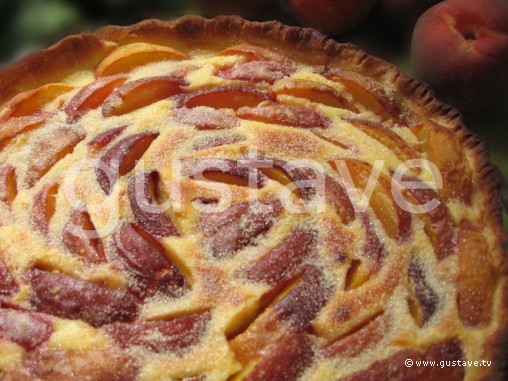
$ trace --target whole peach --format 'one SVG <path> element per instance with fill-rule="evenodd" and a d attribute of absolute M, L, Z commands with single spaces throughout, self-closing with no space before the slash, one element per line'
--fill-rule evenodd
<path fill-rule="evenodd" d="M 317 29 L 328 35 L 335 35 L 346 32 L 362 22 L 372 9 L 377 0 L 286 0 L 288 8 L 291 14 L 300 25 Z"/>
<path fill-rule="evenodd" d="M 411 51 L 411 59 L 415 76 L 428 83 L 441 99 L 464 111 L 472 111 L 486 107 L 502 97 L 508 90 L 508 4 L 502 0 L 446 0 L 427 10 L 419 19 L 414 30 Z"/>

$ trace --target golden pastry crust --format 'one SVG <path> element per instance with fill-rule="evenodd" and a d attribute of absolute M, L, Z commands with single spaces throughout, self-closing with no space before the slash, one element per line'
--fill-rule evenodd
<path fill-rule="evenodd" d="M 489 329 L 489 339 L 484 345 L 484 351 L 477 349 L 474 354 L 483 354 L 497 364 L 496 368 L 468 371 L 468 379 L 503 380 L 506 376 L 506 363 L 508 325 L 507 321 L 508 291 L 508 262 L 502 248 L 501 209 L 499 201 L 499 178 L 490 162 L 485 144 L 465 127 L 459 113 L 452 108 L 439 102 L 425 85 L 404 75 L 394 66 L 368 55 L 350 44 L 339 44 L 312 30 L 284 26 L 276 22 L 253 23 L 234 17 L 222 17 L 211 20 L 195 17 L 185 17 L 170 23 L 151 20 L 128 27 L 105 27 L 95 33 L 72 36 L 44 51 L 35 53 L 0 71 L 0 79 L 3 85 L 0 91 L 0 105 L 5 104 L 16 95 L 50 83 L 61 82 L 76 72 L 92 70 L 117 47 L 139 42 L 168 46 L 186 52 L 200 50 L 218 52 L 242 42 L 271 49 L 313 69 L 316 74 L 328 79 L 336 77 L 347 80 L 359 74 L 363 86 L 378 94 L 388 109 L 393 106 L 394 123 L 401 126 L 405 124 L 414 130 L 419 121 L 431 121 L 454 132 L 471 167 L 474 203 L 476 207 L 474 222 L 485 229 L 488 249 L 496 273 L 495 314 L 492 318 L 498 326 Z M 276 144 L 270 145 L 278 136 L 256 132 L 256 142 L 267 151 L 280 149 Z M 318 157 L 327 149 L 313 141 L 301 145 L 298 151 Z M 326 379 L 332 366 L 327 365 L 323 368 L 317 367 L 305 376 L 313 380 Z M 243 364 L 242 355 L 246 344 L 236 337 L 231 344 L 238 361 Z M 201 272 L 199 276 L 211 282 L 222 277 L 216 268 Z M 175 134 L 161 150 L 185 141 L 186 137 Z M 317 332 L 333 342 L 342 335 L 337 332 Z M 387 267 L 395 273 L 399 272 L 395 253 Z M 235 362 L 228 353 L 221 359 L 233 370 Z M 184 268 L 183 258 L 173 258 L 178 267 Z M 458 219 L 471 213 L 458 211 L 453 218 Z M 227 288 L 215 291 L 225 297 L 231 290 Z M 21 241 L 23 237 L 13 239 L 22 248 L 27 248 Z M 158 373 L 151 368 L 143 373 L 149 380 L 151 372 Z M 328 314 L 320 319 L 334 325 Z M 160 160 L 159 154 L 152 154 L 153 164 Z M 237 191 L 239 201 L 246 197 L 242 191 Z M 296 337 L 294 342 L 304 345 L 302 337 Z M 209 312 L 190 310 L 198 316 Z M 296 137 L 297 132 L 289 132 L 287 138 Z M 242 118 L 256 118 L 247 112 Z M 300 134 L 301 142 L 311 138 Z M 472 341 L 475 334 L 463 334 Z M 398 337 L 402 348 L 406 338 Z M 220 380 L 221 374 L 207 375 Z M 419 347 L 427 347 L 429 343 L 419 342 Z M 118 282 L 121 286 L 122 280 L 112 279 L 111 284 Z M 244 310 L 239 313 L 249 317 L 249 312 Z M 59 269 L 54 262 L 48 259 L 48 263 Z M 82 137 L 74 136 L 75 141 L 81 141 Z M 102 280 L 100 273 L 95 280 Z M 90 280 L 95 275 L 87 274 Z M 103 338 L 93 337 L 100 342 Z M 350 374 L 348 379 L 356 379 Z M 441 324 L 457 324 L 451 322 Z"/>

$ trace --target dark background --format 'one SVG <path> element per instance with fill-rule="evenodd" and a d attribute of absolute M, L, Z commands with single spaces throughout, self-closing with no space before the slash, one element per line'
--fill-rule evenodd
<path fill-rule="evenodd" d="M 0 0 L 0 66 L 6 65 L 32 50 L 44 48 L 69 34 L 95 30 L 99 27 L 107 24 L 128 25 L 149 18 L 159 18 L 165 20 L 170 20 L 185 14 L 201 14 L 200 8 L 191 0 L 15 0 Z M 353 42 L 369 53 L 383 58 L 395 64 L 406 73 L 411 75 L 411 69 L 408 57 L 412 24 L 401 26 L 388 19 L 378 7 L 371 14 L 366 21 L 352 31 L 334 38 L 341 42 Z M 463 115 L 468 127 L 486 140 L 489 146 L 492 160 L 504 176 L 505 186 L 504 197 L 508 206 L 508 138 L 508 98 L 484 110 Z M 286 11 L 283 0 L 273 0 L 275 4 L 253 19 L 262 21 L 276 19 L 290 25 L 297 24 Z M 508 215 L 505 214 L 505 231 L 508 231 Z"/>

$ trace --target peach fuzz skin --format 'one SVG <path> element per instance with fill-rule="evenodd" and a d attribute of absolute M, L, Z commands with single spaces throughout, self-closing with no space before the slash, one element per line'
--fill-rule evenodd
<path fill-rule="evenodd" d="M 420 17 L 415 28 L 412 41 L 411 58 L 415 76 L 429 84 L 439 97 L 463 111 L 472 111 L 486 107 L 506 94 L 508 86 L 508 4 L 502 0 L 448 0 L 431 8 Z"/>

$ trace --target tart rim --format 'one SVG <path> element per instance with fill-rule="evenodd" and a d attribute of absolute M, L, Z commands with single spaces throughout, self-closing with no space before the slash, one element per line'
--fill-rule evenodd
<path fill-rule="evenodd" d="M 496 236 L 492 256 L 502 259 L 498 271 L 501 278 L 505 278 L 503 293 L 505 323 L 493 334 L 488 346 L 492 347 L 492 354 L 497 366 L 488 373 L 484 380 L 501 380 L 508 377 L 508 280 L 508 257 L 502 246 L 502 219 L 500 198 L 501 176 L 490 160 L 486 142 L 467 128 L 459 111 L 437 99 L 428 85 L 406 75 L 395 66 L 379 58 L 372 56 L 350 43 L 339 43 L 312 29 L 284 25 L 276 21 L 262 22 L 249 22 L 237 16 L 220 16 L 213 19 L 206 19 L 199 16 L 184 16 L 169 22 L 154 19 L 146 20 L 130 26 L 105 26 L 93 33 L 87 32 L 69 36 L 46 49 L 34 52 L 0 70 L 0 81 L 4 85 L 0 89 L 0 107 L 18 93 L 30 90 L 51 82 L 57 82 L 72 72 L 91 69 L 113 50 L 119 46 L 140 41 L 166 45 L 172 42 L 189 43 L 197 45 L 220 41 L 227 43 L 240 40 L 250 42 L 267 41 L 277 48 L 290 53 L 305 62 L 310 60 L 313 64 L 346 65 L 347 69 L 374 79 L 387 87 L 394 89 L 398 102 L 403 98 L 402 107 L 409 103 L 429 119 L 433 119 L 455 132 L 465 150 L 471 155 L 477 188 L 484 207 L 480 217 L 482 223 L 489 226 Z"/>

